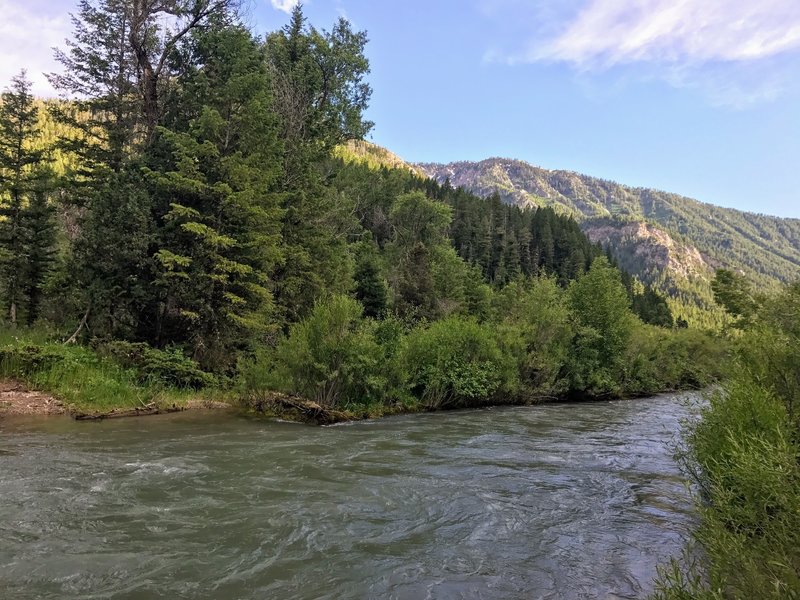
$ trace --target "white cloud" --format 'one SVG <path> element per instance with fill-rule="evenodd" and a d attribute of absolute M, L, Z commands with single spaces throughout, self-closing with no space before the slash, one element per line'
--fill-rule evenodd
<path fill-rule="evenodd" d="M 34 93 L 45 96 L 54 96 L 55 92 L 46 80 L 44 73 L 58 70 L 59 66 L 53 59 L 53 46 L 63 47 L 71 28 L 67 10 L 49 11 L 45 8 L 13 0 L 0 0 L 0 43 L 0 88 L 7 88 L 11 78 L 24 68 L 33 84 Z M 57 16 L 51 16 L 51 12 L 57 12 Z"/>
<path fill-rule="evenodd" d="M 289 13 L 300 3 L 300 0 L 270 0 L 272 7 L 276 9 L 284 12 Z"/>
<path fill-rule="evenodd" d="M 800 48 L 800 2 L 796 0 L 590 0 L 557 36 L 543 43 L 532 46 L 524 56 L 525 60 L 551 60 L 568 62 L 580 68 L 606 67 L 642 62 L 652 62 L 675 65 L 693 65 L 711 62 L 745 62 L 771 57 Z"/>
<path fill-rule="evenodd" d="M 563 63 L 575 69 L 580 84 L 587 89 L 607 88 L 617 90 L 635 81 L 663 81 L 674 87 L 698 93 L 714 106 L 745 108 L 773 100 L 791 91 L 800 94 L 800 81 L 796 76 L 800 54 L 800 0 L 560 0 L 559 11 L 548 10 L 549 0 L 524 0 L 530 10 L 521 8 L 522 0 L 480 0 L 484 7 L 500 8 L 505 19 L 515 22 L 514 30 L 505 36 L 504 48 L 490 48 L 485 55 L 487 62 L 524 63 Z"/>

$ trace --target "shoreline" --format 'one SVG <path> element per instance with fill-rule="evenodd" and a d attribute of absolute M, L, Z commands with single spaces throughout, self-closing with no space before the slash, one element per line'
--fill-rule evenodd
<path fill-rule="evenodd" d="M 184 402 L 163 402 L 155 401 L 136 407 L 122 406 L 103 411 L 89 411 L 72 406 L 52 394 L 35 389 L 19 379 L 8 378 L 0 380 L 0 418 L 8 416 L 67 416 L 75 420 L 92 421 L 119 418 L 138 417 L 181 412 L 192 410 L 231 410 L 236 407 L 230 403 L 200 398 L 190 399 Z"/>
<path fill-rule="evenodd" d="M 480 403 L 473 406 L 432 409 L 421 405 L 413 406 L 400 404 L 366 408 L 359 411 L 327 408 L 311 400 L 278 392 L 266 393 L 259 397 L 243 401 L 239 404 L 204 398 L 191 398 L 183 402 L 157 400 L 136 407 L 122 406 L 102 411 L 89 411 L 67 404 L 54 395 L 33 389 L 22 381 L 15 379 L 0 379 L 0 418 L 7 416 L 66 416 L 78 421 L 97 421 L 110 419 L 142 417 L 198 410 L 239 411 L 263 417 L 316 426 L 321 426 L 360 421 L 404 414 L 418 414 L 468 408 L 480 409 L 489 407 L 516 406 L 533 406 L 542 404 L 591 402 L 634 399 L 652 397 L 662 394 L 696 390 L 664 390 L 654 394 L 641 394 L 617 398 L 586 398 L 580 400 L 568 397 L 550 397 L 524 402 L 510 402 L 501 404 L 489 402 Z"/>

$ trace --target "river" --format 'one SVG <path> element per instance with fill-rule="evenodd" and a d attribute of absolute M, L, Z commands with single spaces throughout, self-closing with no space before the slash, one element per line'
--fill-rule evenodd
<path fill-rule="evenodd" d="M 398 599 L 641 598 L 650 591 L 658 563 L 679 552 L 692 517 L 691 504 L 669 447 L 687 411 L 680 396 L 662 396 L 645 400 L 553 405 L 415 415 L 323 428 L 269 422 L 228 414 L 199 412 L 91 423 L 59 418 L 0 418 L 0 597 L 11 599 L 331 599 L 394 598 Z"/>

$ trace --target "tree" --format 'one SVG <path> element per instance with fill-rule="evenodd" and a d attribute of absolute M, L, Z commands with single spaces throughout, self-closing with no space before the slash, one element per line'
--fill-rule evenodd
<path fill-rule="evenodd" d="M 301 319 L 313 308 L 315 300 L 327 292 L 342 293 L 351 289 L 352 266 L 346 242 L 359 230 L 352 199 L 332 192 L 325 180 L 324 164 L 334 147 L 344 141 L 363 137 L 373 125 L 362 117 L 372 91 L 364 79 L 369 71 L 369 63 L 363 52 L 367 40 L 365 32 L 353 32 L 348 22 L 341 19 L 330 33 L 308 27 L 300 5 L 293 10 L 290 23 L 282 30 L 268 36 L 265 46 L 274 106 L 280 121 L 280 137 L 284 144 L 282 184 L 284 216 L 281 233 L 285 258 L 273 273 L 275 299 L 285 324 Z"/>
<path fill-rule="evenodd" d="M 313 143 L 325 154 L 346 140 L 363 138 L 374 125 L 362 117 L 367 107 L 372 91 L 364 79 L 369 73 L 369 62 L 363 52 L 368 40 L 365 32 L 354 32 L 349 22 L 341 18 L 330 32 L 308 27 L 300 4 L 293 9 L 290 22 L 283 30 L 272 34 L 267 39 L 268 58 L 275 90 L 276 106 L 284 124 L 284 136 L 292 146 Z"/>
<path fill-rule="evenodd" d="M 388 307 L 388 292 L 386 282 L 384 278 L 377 254 L 372 247 L 368 246 L 358 253 L 354 278 L 356 285 L 355 293 L 356 299 L 364 306 L 364 316 L 372 318 L 382 318 L 385 314 Z"/>
<path fill-rule="evenodd" d="M 715 300 L 719 304 L 732 316 L 746 322 L 754 315 L 757 305 L 749 282 L 741 275 L 725 269 L 718 269 L 711 284 Z"/>
<path fill-rule="evenodd" d="M 176 342 L 190 345 L 193 357 L 205 366 L 220 368 L 231 366 L 237 349 L 246 348 L 256 335 L 270 330 L 272 303 L 269 275 L 282 258 L 280 247 L 280 199 L 276 189 L 281 167 L 277 123 L 270 109 L 270 94 L 259 44 L 246 29 L 225 25 L 196 33 L 191 42 L 180 82 L 188 97 L 180 103 L 189 109 L 189 119 L 178 113 L 173 116 L 176 130 L 159 128 L 144 169 L 154 201 L 153 209 L 158 226 L 154 247 L 156 292 L 147 309 L 148 321 L 154 324 L 150 340 L 157 345 Z"/>
<path fill-rule="evenodd" d="M 38 110 L 35 105 L 30 83 L 24 71 L 12 79 L 12 87 L 3 93 L 0 108 L 0 254 L 0 282 L 10 322 L 15 326 L 26 285 L 25 277 L 29 258 L 27 254 L 30 242 L 26 238 L 26 212 L 36 187 L 37 169 L 44 160 L 43 151 L 31 149 L 37 136 Z"/>
<path fill-rule="evenodd" d="M 61 105 L 58 110 L 59 119 L 84 133 L 78 139 L 64 140 L 64 144 L 87 159 L 89 170 L 103 165 L 119 171 L 126 156 L 137 148 L 151 143 L 164 111 L 166 93 L 176 74 L 171 70 L 179 44 L 193 32 L 208 25 L 213 20 L 227 22 L 231 20 L 238 6 L 238 0 L 81 0 L 77 14 L 73 16 L 73 35 L 67 42 L 67 50 L 56 50 L 56 60 L 64 67 L 65 73 L 50 75 L 50 83 L 73 101 L 68 105 Z"/>
<path fill-rule="evenodd" d="M 571 390 L 596 395 L 616 392 L 622 375 L 624 353 L 636 320 L 630 309 L 629 296 L 620 278 L 619 271 L 610 265 L 606 257 L 597 257 L 584 277 L 570 284 L 567 297 L 569 307 L 578 331 L 574 339 L 570 360 Z"/>
<path fill-rule="evenodd" d="M 31 327 L 39 316 L 47 279 L 51 272 L 55 261 L 56 224 L 55 217 L 55 208 L 50 201 L 50 192 L 52 185 L 46 173 L 41 173 L 37 185 L 32 194 L 28 204 L 22 215 L 23 245 L 27 263 L 23 272 L 22 295 L 26 304 L 26 324 Z"/>
<path fill-rule="evenodd" d="M 392 207 L 390 217 L 394 232 L 393 241 L 394 247 L 401 251 L 406 251 L 420 244 L 429 247 L 448 242 L 448 227 L 452 220 L 453 212 L 451 208 L 444 204 L 427 198 L 423 192 L 411 192 L 399 196 Z"/>
<path fill-rule="evenodd" d="M 141 141 L 142 109 L 137 99 L 139 90 L 136 60 L 129 43 L 130 23 L 127 7 L 132 3 L 125 0 L 80 0 L 77 14 L 72 16 L 73 32 L 67 42 L 66 50 L 57 49 L 54 56 L 64 69 L 63 73 L 48 75 L 50 82 L 70 102 L 53 104 L 54 115 L 71 133 L 62 137 L 59 143 L 65 150 L 78 156 L 81 162 L 78 174 L 81 178 L 72 177 L 73 185 L 88 177 L 90 184 L 99 176 L 97 169 L 119 171 L 137 142 Z"/>

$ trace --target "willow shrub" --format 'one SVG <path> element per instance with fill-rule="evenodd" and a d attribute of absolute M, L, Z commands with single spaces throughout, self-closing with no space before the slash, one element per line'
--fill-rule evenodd
<path fill-rule="evenodd" d="M 349 296 L 335 295 L 317 303 L 308 317 L 292 326 L 287 337 L 280 342 L 275 349 L 263 352 L 254 360 L 242 365 L 240 373 L 246 392 L 252 394 L 262 391 L 279 390 L 313 400 L 326 407 L 338 408 L 384 402 L 397 384 L 398 377 L 393 377 L 392 355 L 396 352 L 397 336 L 402 335 L 363 317 L 363 306 Z M 385 344 L 379 343 L 379 333 L 385 337 Z"/>
<path fill-rule="evenodd" d="M 409 335 L 401 356 L 401 363 L 408 376 L 408 384 L 412 393 L 429 409 L 468 407 L 494 402 L 501 397 L 506 402 L 516 394 L 518 385 L 517 365 L 513 356 L 503 350 L 494 332 L 490 327 L 462 317 L 452 317 L 415 330 Z"/>
<path fill-rule="evenodd" d="M 690 428 L 683 459 L 697 486 L 700 521 L 693 535 L 698 551 L 684 564 L 674 562 L 670 568 L 662 570 L 654 598 L 665 600 L 684 598 L 790 599 L 800 597 L 800 476 L 797 443 L 783 402 L 758 384 L 742 376 L 712 396 L 699 421 Z"/>
<path fill-rule="evenodd" d="M 785 599 L 800 598 L 800 430 L 797 417 L 797 405 L 800 383 L 800 286 L 792 286 L 761 309 L 753 325 L 739 339 L 739 356 L 734 375 L 717 394 L 712 395 L 699 420 L 688 428 L 682 459 L 698 490 L 697 504 L 701 519 L 693 536 L 699 548 L 684 565 L 676 561 L 662 572 L 655 597 L 659 599 L 698 598 Z"/>
<path fill-rule="evenodd" d="M 731 358 L 731 345 L 723 339 L 715 338 L 703 331 L 684 329 L 668 329 L 639 323 L 628 343 L 624 361 L 625 367 L 622 385 L 625 395 L 644 395 L 684 389 L 703 389 L 719 381 L 725 374 L 725 369 Z"/>

